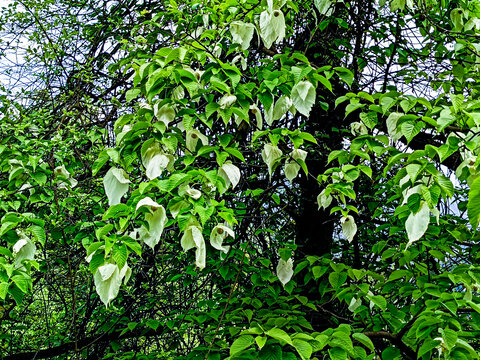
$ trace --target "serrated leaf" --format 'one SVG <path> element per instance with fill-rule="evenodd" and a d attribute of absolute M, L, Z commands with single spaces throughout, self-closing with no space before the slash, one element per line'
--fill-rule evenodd
<path fill-rule="evenodd" d="M 125 216 L 129 214 L 130 210 L 130 206 L 121 203 L 119 204 L 113 205 L 109 207 L 109 208 L 104 214 L 102 218 L 103 221 L 107 220 L 111 218 L 118 218 L 121 216 Z"/>
<path fill-rule="evenodd" d="M 45 245 L 46 237 L 46 233 L 44 228 L 39 226 L 31 226 L 30 229 L 36 240 L 43 246 Z"/>
<path fill-rule="evenodd" d="M 254 342 L 254 337 L 250 335 L 242 335 L 233 342 L 230 348 L 230 356 L 232 356 L 243 351 L 244 350 L 250 347 Z"/>
<path fill-rule="evenodd" d="M 357 340 L 359 342 L 372 351 L 375 351 L 375 347 L 374 347 L 373 343 L 369 337 L 361 333 L 353 333 L 352 335 L 353 339 Z"/>
<path fill-rule="evenodd" d="M 312 354 L 313 350 L 312 346 L 306 341 L 298 339 L 293 339 L 293 345 L 302 359 L 305 360 L 310 358 Z"/>
<path fill-rule="evenodd" d="M 286 343 L 293 346 L 293 343 L 291 338 L 284 330 L 277 328 L 273 328 L 264 333 L 267 335 L 275 339 Z"/>
<path fill-rule="evenodd" d="M 477 177 L 473 182 L 470 189 L 468 196 L 467 211 L 468 218 L 471 225 L 476 230 L 479 224 L 480 220 L 480 177 Z"/>

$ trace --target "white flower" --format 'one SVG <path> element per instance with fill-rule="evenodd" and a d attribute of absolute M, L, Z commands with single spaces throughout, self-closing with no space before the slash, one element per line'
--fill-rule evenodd
<path fill-rule="evenodd" d="M 356 226 L 354 218 L 350 215 L 346 216 L 342 216 L 341 221 L 342 231 L 346 239 L 351 243 L 357 231 L 357 226 Z"/>
<path fill-rule="evenodd" d="M 278 147 L 273 145 L 274 144 L 265 144 L 264 148 L 261 153 L 263 161 L 267 164 L 268 168 L 269 175 L 271 176 L 274 168 L 276 164 L 281 157 L 283 153 L 282 152 Z"/>
<path fill-rule="evenodd" d="M 187 251 L 193 248 L 196 248 L 196 266 L 201 269 L 205 268 L 206 264 L 206 248 L 203 236 L 201 227 L 197 224 L 193 224 L 188 226 L 183 235 L 181 239 L 181 245 L 184 251 Z"/>
<path fill-rule="evenodd" d="M 128 191 L 130 180 L 126 177 L 128 176 L 123 169 L 112 167 L 105 176 L 103 181 L 106 194 L 109 200 L 109 206 L 121 203 L 120 202 L 121 197 Z"/>
<path fill-rule="evenodd" d="M 186 145 L 187 149 L 191 152 L 194 152 L 196 148 L 199 139 L 201 141 L 203 145 L 208 145 L 208 138 L 200 132 L 198 130 L 192 129 L 187 131 L 186 136 Z"/>
<path fill-rule="evenodd" d="M 131 273 L 131 269 L 126 263 L 120 271 L 117 264 L 108 263 L 103 265 L 99 267 L 95 273 L 94 278 L 96 291 L 99 296 L 101 300 L 105 305 L 107 307 L 113 299 L 117 296 L 123 279 L 125 284 L 130 277 Z"/>
<path fill-rule="evenodd" d="M 157 118 L 160 121 L 165 124 L 165 127 L 168 128 L 170 122 L 174 120 L 176 115 L 175 111 L 170 105 L 166 104 L 159 108 L 159 103 L 154 104 L 154 114 Z"/>
<path fill-rule="evenodd" d="M 240 180 L 241 174 L 239 169 L 237 166 L 233 165 L 231 161 L 226 161 L 219 170 L 218 174 L 225 182 L 227 186 L 228 187 L 231 183 L 233 189 L 237 185 Z"/>
<path fill-rule="evenodd" d="M 219 104 L 221 109 L 224 109 L 229 107 L 235 103 L 237 99 L 238 98 L 234 95 L 232 95 L 226 94 L 228 95 L 224 95 L 220 100 L 218 104 Z"/>
<path fill-rule="evenodd" d="M 298 164 L 297 160 L 300 160 L 305 161 L 307 154 L 307 152 L 303 150 L 299 149 L 294 149 L 290 154 L 290 160 L 286 161 L 284 170 L 285 174 L 285 175 L 289 181 L 291 181 L 297 176 L 300 169 L 300 165 Z"/>
<path fill-rule="evenodd" d="M 146 170 L 146 176 L 151 180 L 156 178 L 162 174 L 163 170 L 172 166 L 174 162 L 174 156 L 166 154 L 162 151 L 158 142 L 153 142 L 148 148 L 142 155 L 142 162 Z"/>
<path fill-rule="evenodd" d="M 253 37 L 255 26 L 252 24 L 239 21 L 235 21 L 230 24 L 230 31 L 232 35 L 232 39 L 233 43 L 237 43 L 241 45 L 241 50 L 247 50 Z"/>
<path fill-rule="evenodd" d="M 71 178 L 70 179 L 70 174 L 63 164 L 62 166 L 57 166 L 54 170 L 54 174 L 55 178 L 59 180 L 58 184 L 58 188 L 62 188 L 66 189 L 68 184 L 71 188 L 72 188 L 76 186 L 78 183 L 75 179 Z"/>
<path fill-rule="evenodd" d="M 260 35 L 263 41 L 266 48 L 270 48 L 275 41 L 279 42 L 282 41 L 285 36 L 285 19 L 282 11 L 277 9 L 273 10 L 268 9 L 262 12 L 260 15 L 259 25 L 260 29 Z"/>
<path fill-rule="evenodd" d="M 21 264 L 23 260 L 27 259 L 29 260 L 33 260 L 36 251 L 36 247 L 34 243 L 21 232 L 17 231 L 17 235 L 19 236 L 19 240 L 14 244 L 13 249 L 13 254 L 15 258 L 15 268 L 23 268 L 22 264 Z"/>
<path fill-rule="evenodd" d="M 227 253 L 229 249 L 229 246 L 223 246 L 223 240 L 228 236 L 232 237 L 233 239 L 235 236 L 233 230 L 226 226 L 219 224 L 214 227 L 210 236 L 210 242 L 212 246 L 213 247 L 218 250 L 222 251 L 225 253 Z"/>
<path fill-rule="evenodd" d="M 294 273 L 293 268 L 293 262 L 292 258 L 291 258 L 286 261 L 282 259 L 279 260 L 276 270 L 277 276 L 280 281 L 284 287 L 289 281 L 290 281 Z"/>
<path fill-rule="evenodd" d="M 144 242 L 147 245 L 153 250 L 154 248 L 159 242 L 165 226 L 167 222 L 166 212 L 163 206 L 159 204 L 149 197 L 146 197 L 138 202 L 136 209 L 137 212 L 141 207 L 145 207 L 149 208 L 150 212 L 145 215 L 145 219 L 148 224 L 148 229 L 144 226 L 141 227 L 138 232 L 141 238 Z"/>

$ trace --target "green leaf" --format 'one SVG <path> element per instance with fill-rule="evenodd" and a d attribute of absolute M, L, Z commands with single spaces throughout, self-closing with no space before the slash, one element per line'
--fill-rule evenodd
<path fill-rule="evenodd" d="M 416 135 L 418 135 L 425 125 L 425 123 L 421 121 L 416 122 L 412 121 L 408 121 L 401 124 L 401 131 L 407 140 L 408 144 Z"/>
<path fill-rule="evenodd" d="M 238 150 L 234 148 L 228 147 L 224 149 L 227 152 L 231 155 L 239 159 L 243 162 L 245 162 L 245 159 L 242 153 Z"/>
<path fill-rule="evenodd" d="M 293 339 L 293 345 L 302 359 L 310 359 L 311 356 L 313 351 L 312 347 L 308 342 L 298 339 Z"/>
<path fill-rule="evenodd" d="M 261 360 L 282 360 L 282 351 L 281 347 L 275 344 L 270 344 L 266 346 L 262 346 L 264 345 L 267 338 L 265 337 L 256 337 L 262 339 L 263 344 L 261 347 L 257 340 L 257 344 L 261 350 L 259 353 L 258 359 Z"/>
<path fill-rule="evenodd" d="M 233 342 L 230 348 L 230 356 L 232 356 L 243 351 L 244 350 L 250 347 L 254 342 L 254 337 L 250 335 L 242 335 Z"/>
<path fill-rule="evenodd" d="M 474 180 L 471 186 L 468 196 L 467 213 L 470 223 L 475 230 L 476 230 L 479 224 L 480 220 L 480 176 Z"/>
<path fill-rule="evenodd" d="M 347 278 L 347 274 L 344 272 L 331 272 L 329 276 L 329 281 L 331 285 L 334 289 L 338 289 L 343 285 Z"/>
<path fill-rule="evenodd" d="M 266 332 L 265 333 L 266 335 L 271 337 L 275 339 L 286 343 L 290 345 L 294 345 L 293 344 L 291 337 L 283 330 L 278 328 L 273 328 Z"/>
<path fill-rule="evenodd" d="M 42 245 L 43 246 L 45 245 L 46 237 L 45 229 L 43 227 L 37 226 L 32 226 L 28 229 L 30 229 L 36 240 L 40 242 Z"/>
<path fill-rule="evenodd" d="M 100 240 L 112 230 L 114 226 L 112 225 L 114 224 L 108 224 L 96 230 L 96 236 L 98 240 Z"/>
<path fill-rule="evenodd" d="M 131 89 L 126 92 L 126 96 L 125 98 L 127 103 L 131 101 L 139 96 L 141 92 L 141 89 L 137 88 L 132 88 L 134 89 Z"/>
<path fill-rule="evenodd" d="M 103 221 L 107 220 L 111 218 L 118 218 L 121 216 L 125 216 L 129 214 L 130 212 L 130 206 L 129 206 L 125 204 L 117 204 L 109 207 L 109 208 L 105 213 L 102 218 Z"/>
<path fill-rule="evenodd" d="M 120 269 L 122 269 L 125 265 L 127 261 L 127 248 L 126 246 L 122 244 L 122 245 L 115 244 L 113 247 L 112 255 L 115 261 L 119 268 Z"/>
<path fill-rule="evenodd" d="M 339 67 L 335 67 L 334 69 L 339 77 L 350 87 L 352 86 L 354 79 L 354 74 L 349 70 L 345 68 Z"/>
<path fill-rule="evenodd" d="M 444 329 L 442 335 L 442 337 L 448 350 L 450 350 L 456 345 L 458 337 L 456 331 L 449 329 Z"/>
<path fill-rule="evenodd" d="M 369 337 L 361 333 L 353 333 L 352 335 L 353 339 L 357 340 L 359 342 L 372 351 L 375 351 L 375 348 L 373 343 Z"/>
<path fill-rule="evenodd" d="M 31 290 L 32 286 L 32 280 L 31 278 L 24 275 L 15 275 L 11 278 L 13 281 L 23 293 L 27 293 Z"/>
<path fill-rule="evenodd" d="M 439 345 L 440 345 L 441 342 L 437 340 L 427 339 L 422 345 L 418 351 L 417 358 L 421 358 L 422 356 L 426 354 Z"/>

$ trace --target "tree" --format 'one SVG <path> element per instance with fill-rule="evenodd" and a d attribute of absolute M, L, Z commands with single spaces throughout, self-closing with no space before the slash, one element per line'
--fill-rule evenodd
<path fill-rule="evenodd" d="M 2 11 L 3 53 L 19 51 L 24 59 L 2 77 L 23 82 L 3 86 L 0 152 L 1 159 L 0 296 L 2 306 L 0 347 L 3 359 L 77 358 L 300 359 L 320 358 L 353 359 L 478 358 L 480 309 L 477 231 L 480 211 L 478 168 L 478 44 L 480 8 L 479 1 L 420 0 L 291 2 L 286 0 L 122 2 L 65 0 L 52 2 L 17 1 Z"/>

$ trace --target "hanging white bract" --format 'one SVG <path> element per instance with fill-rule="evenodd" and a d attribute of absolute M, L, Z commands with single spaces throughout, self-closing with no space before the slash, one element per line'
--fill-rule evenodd
<path fill-rule="evenodd" d="M 106 174 L 103 180 L 103 182 L 106 194 L 109 200 L 109 206 L 115 205 L 120 203 L 122 197 L 128 190 L 129 185 L 130 181 L 128 178 L 128 176 L 123 169 L 112 167 Z"/>
<path fill-rule="evenodd" d="M 196 250 L 196 266 L 201 269 L 205 268 L 206 264 L 206 248 L 201 227 L 197 224 L 193 223 L 188 226 L 183 235 L 181 239 L 181 245 L 184 251 L 187 251 L 193 248 L 197 249 Z"/>
<path fill-rule="evenodd" d="M 304 162 L 306 158 L 307 154 L 307 152 L 303 150 L 299 149 L 294 149 L 290 154 L 290 159 L 286 161 L 284 170 L 285 174 L 285 175 L 289 181 L 291 181 L 297 176 L 301 166 L 299 165 L 297 161 L 300 160 Z"/>
<path fill-rule="evenodd" d="M 228 227 L 224 225 L 218 224 L 213 229 L 210 236 L 210 242 L 213 248 L 225 252 L 223 253 L 227 253 L 229 249 L 229 246 L 224 246 L 222 245 L 225 238 L 229 236 L 233 238 L 235 237 L 233 230 Z"/>
<path fill-rule="evenodd" d="M 146 197 L 138 202 L 136 209 L 138 211 L 142 207 L 147 207 L 150 212 L 145 215 L 145 219 L 148 224 L 148 230 L 144 225 L 139 229 L 139 233 L 140 237 L 144 242 L 147 245 L 153 250 L 155 246 L 159 243 L 160 239 L 167 221 L 166 212 L 163 206 L 154 201 L 150 197 Z"/>
<path fill-rule="evenodd" d="M 240 21 L 235 21 L 230 24 L 230 31 L 232 35 L 232 39 L 233 43 L 237 43 L 241 45 L 241 50 L 246 50 L 249 48 L 251 40 L 252 40 L 255 28 L 254 24 L 247 23 Z"/>
<path fill-rule="evenodd" d="M 291 91 L 291 99 L 296 109 L 302 114 L 308 117 L 313 106 L 315 102 L 316 97 L 316 93 L 315 89 L 311 83 L 307 81 L 301 81 L 294 86 Z"/>
<path fill-rule="evenodd" d="M 240 180 L 241 176 L 241 174 L 239 169 L 237 166 L 233 165 L 231 161 L 226 161 L 221 167 L 218 172 L 218 175 L 225 181 L 227 188 L 231 184 L 233 190 Z"/>
<path fill-rule="evenodd" d="M 290 281 L 294 273 L 293 268 L 293 262 L 292 258 L 291 258 L 286 261 L 282 259 L 279 260 L 276 270 L 277 276 L 280 281 L 284 287 L 289 281 Z"/>

